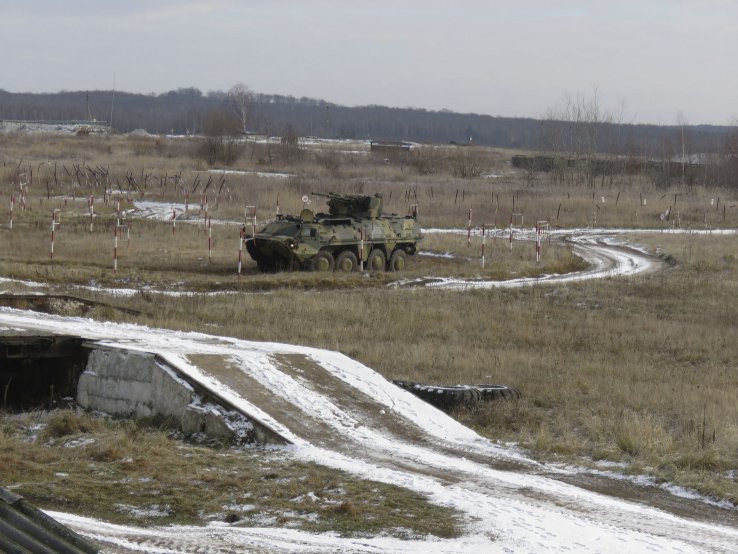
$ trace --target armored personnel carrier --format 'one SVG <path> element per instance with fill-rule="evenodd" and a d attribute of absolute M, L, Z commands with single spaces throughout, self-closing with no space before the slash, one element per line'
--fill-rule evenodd
<path fill-rule="evenodd" d="M 421 238 L 421 229 L 415 209 L 410 216 L 382 215 L 382 194 L 366 195 L 329 194 L 311 193 L 315 196 L 326 196 L 330 213 L 316 213 L 304 208 L 300 216 L 280 215 L 253 236 L 247 235 L 245 240 L 247 250 L 261 271 L 294 270 L 333 271 L 350 272 L 359 270 L 361 263 L 367 271 L 400 271 L 406 267 L 408 256 L 415 254 L 418 242 Z"/>

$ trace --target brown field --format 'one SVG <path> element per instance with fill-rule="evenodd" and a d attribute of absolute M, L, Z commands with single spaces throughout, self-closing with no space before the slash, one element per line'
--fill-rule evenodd
<path fill-rule="evenodd" d="M 568 284 L 465 292 L 386 288 L 396 275 L 259 274 L 251 261 L 245 261 L 242 275 L 236 274 L 238 226 L 213 226 L 213 258 L 209 260 L 204 226 L 177 222 L 175 233 L 168 222 L 132 220 L 130 241 L 119 244 L 119 271 L 112 272 L 112 205 L 100 202 L 105 186 L 119 192 L 125 208 L 142 193 L 125 185 L 126 175 L 135 177 L 145 199 L 183 202 L 182 193 L 166 176 L 180 173 L 190 188 L 198 175 L 204 186 L 208 170 L 189 143 L 172 139 L 0 137 L 0 275 L 17 279 L 48 282 L 63 291 L 71 284 L 138 288 L 141 294 L 112 300 L 106 293 L 72 288 L 74 294 L 138 310 L 139 316 L 98 308 L 90 316 L 120 319 L 158 327 L 193 330 L 248 339 L 286 342 L 340 350 L 389 377 L 432 383 L 507 383 L 522 390 L 523 399 L 460 412 L 454 415 L 491 439 L 517 442 L 541 459 L 586 465 L 600 459 L 626 463 L 626 472 L 652 475 L 738 504 L 738 382 L 736 378 L 738 306 L 738 236 L 631 234 L 627 239 L 672 262 L 668 269 L 657 273 Z M 451 147 L 423 147 L 421 155 L 437 161 L 435 173 L 422 175 L 419 160 L 382 160 L 369 153 L 366 146 L 330 144 L 289 150 L 282 145 L 249 144 L 237 168 L 243 171 L 286 173 L 292 177 L 260 177 L 257 173 L 229 174 L 220 195 L 208 197 L 212 219 L 243 221 L 245 205 L 255 205 L 260 222 L 274 214 L 278 195 L 282 214 L 302 209 L 301 196 L 312 191 L 384 192 L 389 210 L 404 213 L 417 202 L 424 227 L 465 227 L 471 207 L 474 224 L 508 225 L 514 202 L 527 227 L 546 219 L 554 227 L 662 228 L 677 225 L 693 229 L 738 227 L 737 191 L 699 188 L 659 190 L 639 176 L 621 176 L 596 189 L 553 185 L 546 174 L 528 175 L 509 166 L 510 152 L 480 148 L 463 152 L 485 167 L 482 177 L 454 178 L 451 164 L 460 154 Z M 465 236 L 430 234 L 423 239 L 423 251 L 455 254 L 454 258 L 415 256 L 403 277 L 442 276 L 501 279 L 578 269 L 582 263 L 562 245 L 544 245 L 542 264 L 535 264 L 533 244 L 515 243 L 511 254 L 504 239 L 488 243 L 486 268 L 481 268 L 478 236 L 469 248 Z M 34 171 L 26 211 L 15 207 L 13 231 L 8 228 L 10 195 L 17 193 L 19 167 Z M 110 168 L 109 185 L 57 176 L 72 165 Z M 195 291 L 233 290 L 234 295 L 167 298 L 146 291 L 162 287 Z M 95 228 L 90 234 L 86 202 L 63 200 L 70 195 L 97 197 Z M 49 254 L 51 209 L 63 210 L 52 261 Z M 672 219 L 664 223 L 658 215 L 673 205 Z M 8 281 L 4 290 L 26 290 L 28 286 Z M 198 209 L 201 194 L 194 193 L 189 200 Z"/>

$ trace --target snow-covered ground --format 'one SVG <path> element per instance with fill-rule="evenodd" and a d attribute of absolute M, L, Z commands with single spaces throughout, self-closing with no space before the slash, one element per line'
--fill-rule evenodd
<path fill-rule="evenodd" d="M 276 528 L 244 528 L 221 523 L 203 527 L 174 527 L 134 528 L 58 513 L 52 515 L 85 535 L 102 542 L 112 552 L 231 552 L 235 551 L 318 552 L 735 552 L 738 544 L 738 515 L 732 525 L 713 523 L 704 518 L 680 516 L 665 510 L 594 493 L 556 478 L 574 473 L 570 468 L 545 467 L 525 457 L 516 447 L 495 445 L 389 382 L 368 368 L 340 354 L 306 347 L 242 341 L 236 339 L 52 316 L 3 308 L 0 312 L 0 331 L 64 333 L 116 347 L 157 353 L 182 372 L 288 439 L 293 445 L 284 448 L 285 455 L 341 469 L 361 477 L 399 485 L 426 495 L 431 501 L 457 509 L 466 516 L 466 532 L 461 539 L 445 540 L 430 538 L 408 541 L 385 537 L 355 539 Z M 402 285 L 460 289 L 552 283 L 638 273 L 658 268 L 658 259 L 615 238 L 631 233 L 687 231 L 600 230 L 585 229 L 564 231 L 554 238 L 567 241 L 592 267 L 581 273 L 500 282 L 427 278 L 418 283 L 397 283 Z M 172 218 L 172 203 L 138 203 L 138 215 L 163 219 Z M 197 354 L 217 356 L 223 360 L 222 372 L 199 367 L 190 356 Z M 532 240 L 532 231 L 516 230 L 516 239 Z M 429 231 L 463 233 L 467 230 Z"/>
<path fill-rule="evenodd" d="M 424 286 L 430 288 L 457 289 L 516 287 L 547 283 L 557 283 L 608 277 L 618 275 L 630 275 L 652 270 L 659 263 L 654 257 L 617 239 L 616 236 L 637 233 L 664 232 L 648 230 L 573 229 L 550 232 L 550 239 L 569 242 L 572 246 L 574 253 L 589 263 L 590 267 L 585 271 L 564 275 L 546 275 L 534 278 L 525 278 L 502 281 L 441 278 L 431 276 L 410 280 L 400 280 L 390 285 L 394 287 L 405 287 Z M 185 205 L 150 201 L 135 201 L 135 216 L 165 221 L 185 212 Z M 513 237 L 517 241 L 535 241 L 535 230 L 516 228 Z M 467 229 L 431 229 L 423 229 L 424 234 L 444 233 L 466 235 Z M 507 240 L 510 236 L 508 230 L 497 230 L 489 237 L 498 240 Z M 427 256 L 450 257 L 449 253 L 437 254 L 426 252 Z M 474 229 L 475 236 L 480 233 L 480 229 Z M 736 233 L 730 229 L 721 233 Z M 670 230 L 666 232 L 684 232 L 681 230 Z M 237 222 L 221 222 L 229 225 Z"/>
<path fill-rule="evenodd" d="M 617 276 L 631 275 L 652 270 L 661 263 L 652 256 L 617 239 L 616 235 L 625 233 L 625 231 L 614 232 L 606 229 L 582 229 L 551 233 L 552 240 L 561 240 L 570 244 L 573 252 L 588 263 L 589 267 L 585 270 L 568 274 L 553 274 L 527 278 L 511 279 L 502 281 L 494 280 L 422 277 L 418 279 L 402 280 L 392 284 L 396 287 L 421 286 L 433 288 L 464 290 L 468 289 L 513 288 L 532 285 L 561 283 Z M 535 240 L 535 230 L 517 230 L 513 240 Z M 498 238 L 508 238 L 509 234 L 498 233 Z M 449 232 L 436 230 L 423 231 L 424 233 Z M 461 235 L 467 231 L 453 230 Z"/>
<path fill-rule="evenodd" d="M 619 276 L 625 276 L 652 271 L 663 265 L 661 261 L 641 248 L 627 243 L 623 238 L 632 235 L 658 234 L 725 235 L 738 235 L 735 229 L 703 230 L 673 229 L 603 229 L 582 228 L 578 229 L 556 230 L 549 233 L 551 240 L 563 241 L 571 245 L 573 252 L 588 263 L 589 267 L 583 271 L 566 274 L 554 274 L 535 277 L 504 280 L 464 279 L 429 276 L 415 279 L 401 280 L 391 284 L 394 288 L 422 286 L 428 288 L 466 290 L 475 289 L 512 288 L 535 285 L 562 283 Z M 515 228 L 512 240 L 519 241 L 535 241 L 535 229 Z M 467 235 L 468 229 L 423 229 L 424 234 L 450 234 Z M 488 233 L 489 240 L 509 240 L 509 230 L 498 230 Z M 423 253 L 427 255 L 441 257 L 453 257 L 447 253 Z M 472 231 L 478 241 L 481 234 L 480 228 Z"/>
<path fill-rule="evenodd" d="M 265 172 L 246 170 L 220 169 L 210 169 L 209 172 L 211 173 L 225 175 L 251 175 L 262 178 L 279 179 L 286 179 L 296 176 L 293 174 L 287 173 Z"/>
<path fill-rule="evenodd" d="M 131 528 L 59 513 L 52 514 L 83 534 L 104 543 L 112 552 L 225 552 L 253 550 L 283 552 L 732 552 L 738 543 L 738 528 L 680 516 L 649 506 L 594 493 L 556 479 L 566 471 L 537 464 L 512 446 L 493 444 L 351 358 L 335 352 L 290 345 L 250 342 L 237 339 L 56 316 L 0 308 L 0 330 L 72 334 L 113 347 L 157 353 L 174 367 L 252 417 L 256 417 L 293 443 L 284 449 L 286 455 L 347 471 L 363 478 L 395 484 L 424 494 L 433 502 L 454 508 L 466 515 L 466 532 L 461 539 L 450 540 L 430 538 L 404 542 L 395 538 L 345 539 L 332 534 L 314 534 L 279 528 L 246 529 L 222 524 L 204 527 Z M 197 366 L 195 354 L 208 354 L 208 368 Z M 212 369 L 214 355 L 224 361 L 221 369 Z"/>

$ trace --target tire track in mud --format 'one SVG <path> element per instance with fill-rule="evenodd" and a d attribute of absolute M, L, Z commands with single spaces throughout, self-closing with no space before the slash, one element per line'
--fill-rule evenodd
<path fill-rule="evenodd" d="M 581 231 L 556 232 L 555 239 L 571 246 L 573 252 L 591 266 L 581 271 L 567 274 L 554 274 L 537 277 L 519 278 L 500 281 L 477 279 L 460 279 L 430 276 L 422 278 L 396 281 L 387 285 L 396 288 L 410 288 L 421 287 L 437 289 L 466 290 L 478 289 L 511 288 L 550 284 L 557 284 L 610 277 L 643 274 L 660 270 L 666 265 L 663 261 L 626 244 L 614 244 L 609 241 L 616 233 L 605 231 Z M 532 240 L 519 236 L 515 240 Z"/>

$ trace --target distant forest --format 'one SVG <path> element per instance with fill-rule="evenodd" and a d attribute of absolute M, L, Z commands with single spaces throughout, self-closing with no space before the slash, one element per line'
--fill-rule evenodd
<path fill-rule="evenodd" d="M 541 120 L 378 106 L 347 107 L 311 98 L 249 93 L 244 124 L 249 132 L 283 136 L 287 134 L 328 138 L 407 141 L 437 144 L 467 144 L 531 150 L 561 150 L 560 145 L 555 143 L 562 135 L 562 126 L 572 129 L 587 126 L 588 132 L 580 135 L 596 136 L 595 150 L 614 153 L 664 156 L 665 152 L 684 153 L 687 139 L 689 154 L 725 152 L 726 144 L 735 139 L 736 127 L 702 125 L 672 126 L 642 125 L 585 120 Z M 215 112 L 228 112 L 238 119 L 228 92 L 215 91 L 204 94 L 196 88 L 183 88 L 159 94 L 138 94 L 108 91 L 80 91 L 37 94 L 0 91 L 0 119 L 45 121 L 94 120 L 111 124 L 117 132 L 127 132 L 140 128 L 154 134 L 200 134 L 206 130 L 208 117 Z"/>

